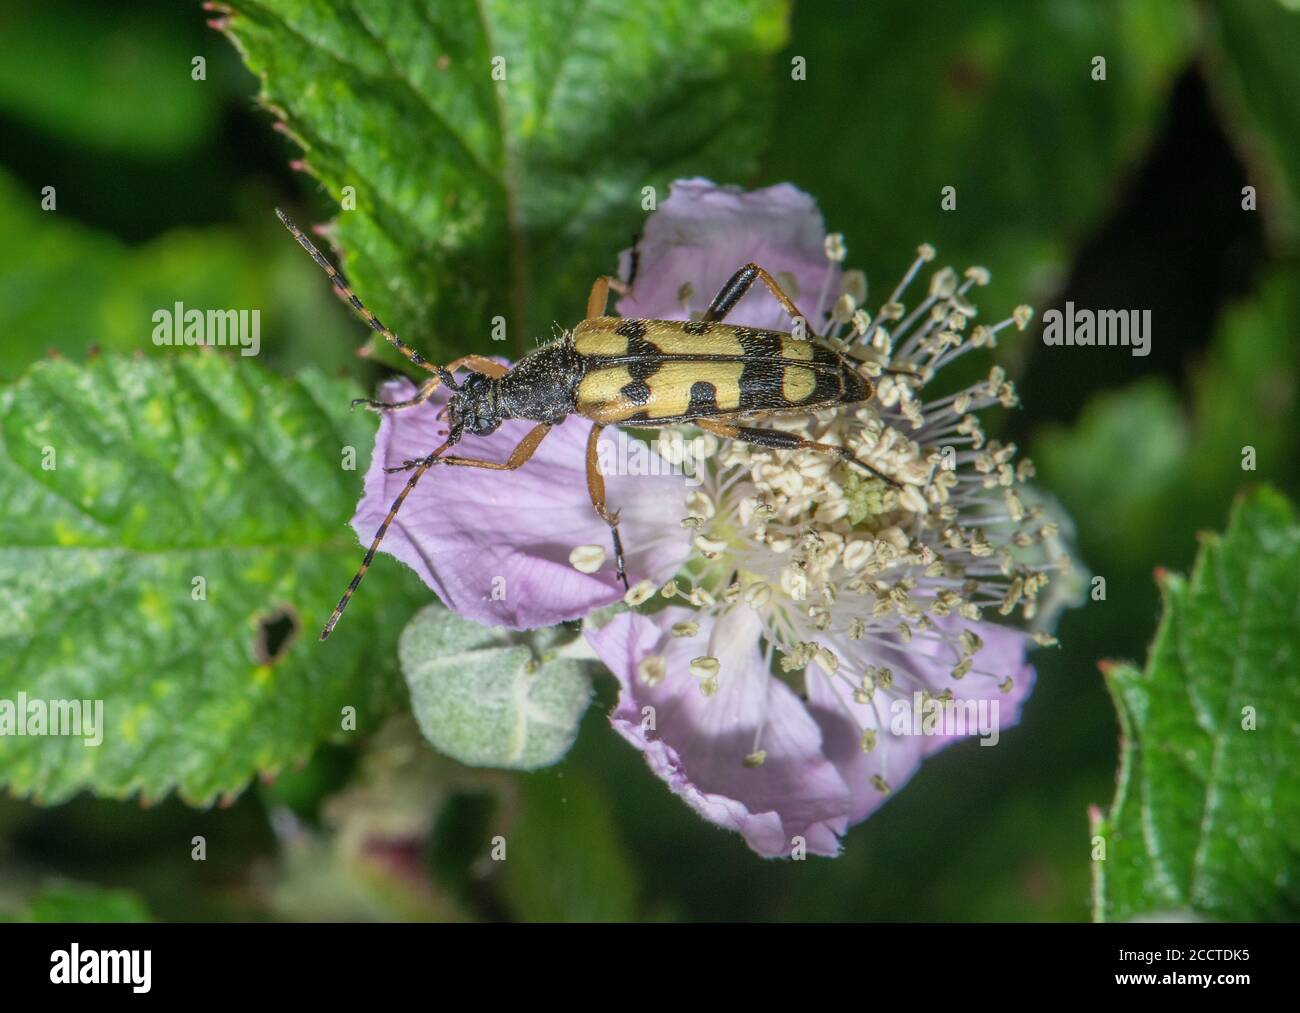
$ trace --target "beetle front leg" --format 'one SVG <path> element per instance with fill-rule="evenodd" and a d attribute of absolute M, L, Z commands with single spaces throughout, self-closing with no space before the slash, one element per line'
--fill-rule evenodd
<path fill-rule="evenodd" d="M 587 447 L 587 483 L 593 506 L 600 517 L 610 526 L 611 530 L 617 571 L 616 575 L 626 590 L 630 588 L 626 574 L 624 551 L 618 528 L 619 514 L 616 510 L 612 514 L 607 510 L 604 478 L 599 469 L 597 450 L 598 439 L 605 426 L 597 424 L 592 426 Z"/>
<path fill-rule="evenodd" d="M 440 384 L 440 379 L 435 377 L 423 383 L 415 396 L 407 400 L 396 402 L 387 402 L 366 398 L 356 398 L 351 403 L 353 408 L 364 404 L 368 409 L 378 412 L 395 411 L 407 409 L 423 404 Z"/>
<path fill-rule="evenodd" d="M 608 295 L 611 289 L 621 295 L 626 294 L 629 289 L 627 285 L 619 279 L 609 276 L 601 276 L 596 279 L 590 292 L 587 307 L 586 319 L 608 316 Z"/>
<path fill-rule="evenodd" d="M 397 411 L 415 407 L 426 402 L 442 382 L 441 377 L 434 377 L 422 384 L 414 397 L 400 402 L 387 402 L 366 398 L 357 398 L 352 401 L 352 408 L 363 405 L 369 409 L 378 412 Z M 453 373 L 458 369 L 467 366 L 494 379 L 498 379 L 509 371 L 507 367 L 483 356 L 470 354 L 455 360 L 445 367 L 448 374 Z"/>
<path fill-rule="evenodd" d="M 497 380 L 509 372 L 510 368 L 482 355 L 469 354 L 448 363 L 446 369 L 453 374 L 458 368 L 467 367 Z"/>

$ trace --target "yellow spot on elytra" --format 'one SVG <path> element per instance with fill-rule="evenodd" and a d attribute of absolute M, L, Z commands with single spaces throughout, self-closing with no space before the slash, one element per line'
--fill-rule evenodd
<path fill-rule="evenodd" d="M 579 354 L 595 357 L 614 357 L 628 355 L 628 342 L 626 337 L 616 334 L 614 328 L 622 321 L 618 318 L 599 318 L 580 323 L 574 328 L 573 335 L 575 349 Z"/>
<path fill-rule="evenodd" d="M 621 394 L 622 388 L 633 381 L 631 375 L 625 366 L 598 369 L 588 374 L 580 383 L 577 396 L 578 406 L 583 415 L 596 421 L 605 422 L 615 422 L 623 420 L 640 410 L 641 406 L 633 404 Z"/>
<path fill-rule="evenodd" d="M 683 330 L 678 322 L 651 322 L 644 338 L 664 355 L 720 355 L 739 356 L 745 354 L 744 347 L 730 327 L 716 325 L 705 334 L 691 334 Z"/>
<path fill-rule="evenodd" d="M 812 370 L 795 367 L 787 367 L 783 370 L 782 383 L 782 395 L 784 399 L 793 404 L 798 404 L 812 396 L 816 387 L 816 376 Z"/>
<path fill-rule="evenodd" d="M 717 405 L 720 412 L 739 409 L 741 401 L 740 379 L 745 365 L 740 362 L 706 362 L 672 361 L 664 364 L 647 382 L 650 388 L 650 395 L 646 410 L 649 419 L 663 419 L 684 416 L 688 410 L 692 385 L 699 381 L 710 383 L 715 388 Z"/>
<path fill-rule="evenodd" d="M 813 345 L 809 342 L 793 339 L 781 339 L 781 358 L 786 359 L 791 359 L 799 361 L 813 361 L 815 352 Z"/>

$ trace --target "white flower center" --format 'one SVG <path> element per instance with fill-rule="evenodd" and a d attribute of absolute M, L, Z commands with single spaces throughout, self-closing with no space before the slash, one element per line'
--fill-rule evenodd
<path fill-rule="evenodd" d="M 857 460 L 902 485 L 899 489 L 830 455 L 810 450 L 778 451 L 732 442 L 699 473 L 703 484 L 686 498 L 684 523 L 694 530 L 691 559 L 664 595 L 681 595 L 699 610 L 705 627 L 730 608 L 753 608 L 762 620 L 770 669 L 788 676 L 814 665 L 859 704 L 932 691 L 907 675 L 906 653 L 922 649 L 957 680 L 972 676 L 991 679 L 1006 693 L 1012 689 L 1012 675 L 975 666 L 982 644 L 974 632 L 942 621 L 949 616 L 977 622 L 990 607 L 1005 617 L 1018 607 L 1028 620 L 1050 571 L 1068 566 L 1068 557 L 1047 558 L 1058 531 L 1037 506 L 1027 506 L 1017 490 L 1034 473 L 1028 461 L 1013 464 L 1016 447 L 986 440 L 974 412 L 994 404 L 1015 405 L 1015 389 L 996 366 L 983 381 L 926 403 L 918 395 L 939 368 L 973 348 L 993 345 L 1003 328 L 1028 324 L 1027 307 L 995 326 L 967 326 L 977 312 L 966 294 L 989 279 L 986 270 L 972 267 L 961 280 L 949 267 L 934 273 L 926 297 L 909 312 L 901 301 L 905 289 L 934 252 L 923 246 L 909 272 L 874 319 L 857 306 L 857 292 L 841 293 L 834 318 L 853 321 L 845 340 L 837 323 L 827 339 L 863 364 L 861 370 L 877 387 L 872 401 L 803 417 L 778 417 L 772 427 L 852 451 Z M 691 664 L 703 691 L 711 694 L 728 673 L 709 657 Z M 751 767 L 762 762 L 761 728 L 750 755 L 741 759 Z M 863 727 L 863 749 L 876 748 L 875 730 Z"/>

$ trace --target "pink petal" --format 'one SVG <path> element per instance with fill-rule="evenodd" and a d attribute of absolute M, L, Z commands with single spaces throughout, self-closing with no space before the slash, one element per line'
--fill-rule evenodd
<path fill-rule="evenodd" d="M 820 731 L 796 695 L 784 683 L 770 676 L 759 648 L 761 628 L 756 614 L 748 608 L 731 609 L 714 627 L 687 639 L 668 635 L 672 623 L 699 618 L 691 609 L 669 608 L 650 616 L 622 613 L 598 630 L 587 630 L 588 641 L 620 681 L 620 696 L 610 720 L 616 730 L 645 755 L 650 768 L 707 821 L 740 832 L 752 849 L 765 857 L 790 856 L 795 837 L 803 837 L 810 853 L 834 856 L 848 824 L 849 788 L 825 756 Z M 717 693 L 707 698 L 689 669 L 690 660 L 710 653 L 721 662 Z M 656 686 L 648 686 L 638 677 L 637 664 L 654 653 L 665 657 L 668 675 Z M 741 761 L 754 750 L 755 732 L 761 727 L 766 760 L 760 767 L 745 767 Z M 645 707 L 653 707 L 654 728 L 647 727 Z"/>
<path fill-rule="evenodd" d="M 958 740 L 961 736 L 943 735 L 893 734 L 891 703 L 899 697 L 877 691 L 872 704 L 860 704 L 852 698 L 852 688 L 842 679 L 831 680 L 814 664 L 805 672 L 809 708 L 821 729 L 828 755 L 854 793 L 849 822 L 861 822 L 887 799 L 871 782 L 874 775 L 882 777 L 893 794 L 911 778 L 925 758 Z M 910 699 L 913 692 L 927 686 L 936 695 L 950 688 L 958 701 L 986 701 L 986 707 L 997 706 L 999 734 L 1017 723 L 1022 705 L 1034 685 L 1034 668 L 1025 661 L 1029 638 L 1018 630 L 984 622 L 949 620 L 940 623 L 950 633 L 969 627 L 983 639 L 984 647 L 976 654 L 974 667 L 1014 677 L 1012 692 L 1003 695 L 996 680 L 972 673 L 957 681 L 950 676 L 955 658 L 936 642 L 917 638 L 900 653 L 880 651 L 871 663 L 888 666 L 895 672 L 894 686 Z M 865 754 L 861 745 L 861 729 L 873 729 L 878 737 L 874 751 Z M 832 645 L 841 658 L 853 658 L 857 652 L 853 643 L 843 640 Z"/>
<path fill-rule="evenodd" d="M 615 577 L 610 529 L 594 512 L 585 481 L 585 447 L 592 423 L 574 415 L 553 428 L 527 464 L 512 473 L 461 467 L 431 468 L 406 500 L 380 549 L 410 565 L 455 613 L 486 625 L 526 629 L 574 619 L 620 600 L 624 590 Z M 648 579 L 660 584 L 674 574 L 687 555 L 689 534 L 678 525 L 685 511 L 686 480 L 664 466 L 660 474 L 606 475 L 607 503 L 620 512 L 629 581 Z M 425 456 L 445 439 L 446 424 L 434 418 L 448 396 L 440 389 L 424 406 L 383 414 L 361 500 L 351 525 L 367 546 L 409 477 L 408 473 L 386 474 L 382 469 Z M 461 456 L 502 461 L 535 424 L 518 420 L 505 422 L 495 434 L 484 438 L 467 434 L 455 450 Z M 572 548 L 586 544 L 602 545 L 609 555 L 603 568 L 592 574 L 581 573 L 568 562 Z M 384 384 L 378 399 L 391 402 L 413 397 L 416 387 L 405 378 Z"/>
<path fill-rule="evenodd" d="M 799 293 L 788 293 L 815 331 L 838 296 L 839 268 L 827 260 L 824 250 L 825 225 L 813 199 L 789 183 L 748 192 L 696 178 L 673 182 L 668 196 L 646 222 L 645 231 L 637 245 L 637 269 L 632 292 L 620 299 L 617 307 L 622 316 L 658 319 L 686 319 L 707 309 L 716 294 L 736 270 L 751 260 L 775 276 L 787 274 L 795 278 Z M 791 319 L 762 284 L 757 282 L 725 319 L 730 323 L 786 331 L 791 330 Z M 630 269 L 631 251 L 624 251 L 620 272 L 626 278 Z M 679 292 L 688 284 L 692 293 L 684 309 Z M 824 289 L 829 292 L 824 307 L 818 304 Z"/>

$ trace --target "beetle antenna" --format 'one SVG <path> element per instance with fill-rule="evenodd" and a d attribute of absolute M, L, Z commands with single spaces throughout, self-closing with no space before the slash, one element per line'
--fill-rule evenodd
<path fill-rule="evenodd" d="M 378 548 L 397 513 L 424 473 L 452 446 L 459 442 L 462 432 L 462 426 L 456 426 L 451 431 L 447 440 L 431 453 L 417 463 L 411 476 L 392 504 L 388 513 L 378 529 L 366 553 L 360 566 L 321 632 L 319 640 L 324 641 L 329 637 L 372 562 Z"/>
<path fill-rule="evenodd" d="M 385 338 L 403 355 L 414 364 L 439 375 L 447 382 L 448 375 L 445 371 L 426 360 L 420 353 L 405 343 L 379 320 L 375 314 L 366 307 L 350 288 L 339 273 L 280 208 L 276 208 L 275 213 L 281 222 L 301 246 L 326 273 L 336 288 L 370 327 Z"/>

